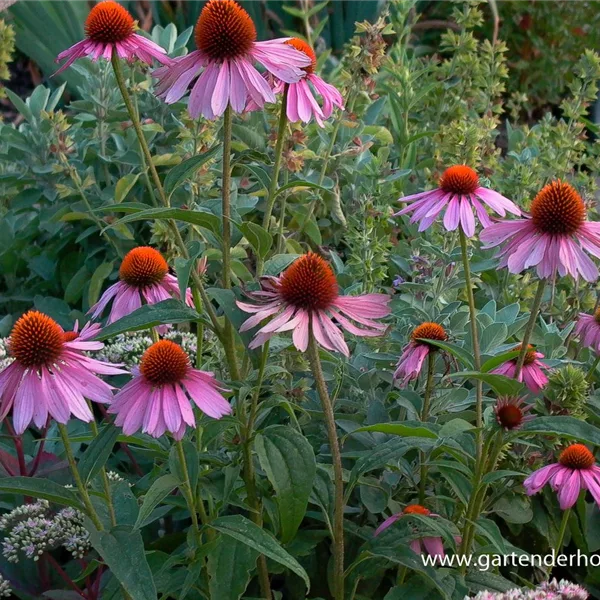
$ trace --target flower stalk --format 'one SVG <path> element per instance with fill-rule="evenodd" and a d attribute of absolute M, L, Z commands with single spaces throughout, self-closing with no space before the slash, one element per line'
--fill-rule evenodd
<path fill-rule="evenodd" d="M 198 540 L 199 536 L 199 526 L 194 495 L 192 488 L 183 445 L 181 440 L 176 440 L 175 444 L 177 451 L 178 460 L 183 478 L 181 489 L 188 505 L 194 531 Z"/>
<path fill-rule="evenodd" d="M 318 350 L 318 345 L 311 328 L 309 334 L 308 357 L 318 394 L 323 408 L 328 435 L 333 464 L 335 496 L 334 507 L 333 542 L 334 565 L 333 586 L 333 595 L 336 600 L 344 600 L 344 506 L 343 471 L 339 441 L 337 436 L 334 411 L 324 378 Z"/>
<path fill-rule="evenodd" d="M 421 417 L 421 421 L 426 424 L 429 420 L 430 412 L 431 398 L 434 386 L 434 378 L 435 356 L 435 352 L 430 352 L 428 356 L 428 366 L 426 384 Z M 420 451 L 420 464 L 419 497 L 419 503 L 424 505 L 428 472 L 427 463 L 427 455 L 425 451 Z"/>
<path fill-rule="evenodd" d="M 545 291 L 546 279 L 540 279 L 532 307 L 529 320 L 526 326 L 522 342 L 521 351 L 517 360 L 514 378 L 518 379 L 524 364 L 528 349 L 529 344 L 540 309 L 544 292 Z"/>

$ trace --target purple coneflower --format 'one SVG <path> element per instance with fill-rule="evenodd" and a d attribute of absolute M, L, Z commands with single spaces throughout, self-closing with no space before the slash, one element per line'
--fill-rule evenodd
<path fill-rule="evenodd" d="M 437 323 L 431 322 L 425 322 L 415 328 L 411 335 L 411 341 L 406 347 L 398 362 L 394 375 L 394 379 L 400 380 L 401 385 L 405 385 L 412 380 L 416 379 L 421 371 L 425 360 L 431 352 L 437 351 L 438 347 L 423 340 L 428 339 L 440 341 L 446 341 L 448 336 L 444 328 Z"/>
<path fill-rule="evenodd" d="M 174 297 L 179 297 L 179 285 L 176 277 L 168 272 L 169 268 L 167 263 L 158 251 L 150 247 L 138 247 L 133 249 L 124 257 L 119 270 L 119 281 L 108 288 L 97 303 L 89 309 L 93 318 L 99 317 L 112 299 L 112 306 L 107 322 L 109 324 L 127 315 L 141 307 L 143 303 L 150 304 L 155 304 Z M 189 288 L 186 293 L 186 303 L 190 306 L 194 306 Z"/>
<path fill-rule="evenodd" d="M 538 393 L 545 387 L 548 382 L 548 378 L 542 369 L 549 369 L 544 363 L 538 360 L 545 357 L 542 353 L 536 351 L 533 346 L 529 345 L 527 350 L 522 368 L 517 380 L 525 383 L 528 389 L 534 393 Z M 517 368 L 518 357 L 507 361 L 495 369 L 491 371 L 491 373 L 503 375 L 510 378 L 514 378 Z M 514 348 L 514 351 L 520 351 L 522 347 L 521 345 Z"/>
<path fill-rule="evenodd" d="M 535 418 L 534 415 L 529 414 L 533 405 L 526 405 L 524 398 L 514 397 L 499 397 L 494 407 L 494 412 L 498 425 L 506 431 L 513 431 L 521 428 L 523 424 Z"/>
<path fill-rule="evenodd" d="M 0 373 L 0 420 L 4 419 L 12 407 L 14 427 L 17 433 L 23 433 L 32 421 L 38 428 L 45 425 L 49 415 L 59 423 L 66 424 L 71 415 L 85 422 L 93 421 L 93 415 L 85 399 L 109 404 L 112 399 L 112 387 L 100 379 L 97 375 L 114 375 L 127 373 L 114 365 L 93 359 L 82 353 L 102 349 L 103 343 L 88 340 L 96 331 L 95 325 L 84 328 L 81 333 L 64 331 L 53 319 L 37 311 L 29 311 L 15 323 L 9 339 L 9 349 L 14 361 Z"/>
<path fill-rule="evenodd" d="M 213 373 L 197 370 L 191 366 L 189 357 L 180 345 L 168 340 L 162 340 L 153 344 L 143 355 L 139 367 L 133 370 L 134 378 L 116 394 L 108 412 L 116 415 L 115 425 L 122 426 L 125 435 L 131 435 L 141 428 L 143 432 L 155 437 L 160 437 L 167 431 L 171 432 L 176 440 L 182 439 L 187 425 L 195 427 L 195 418 L 188 396 L 200 410 L 209 416 L 218 419 L 231 413 L 231 407 L 220 392 L 226 391 L 214 377 Z"/>
<path fill-rule="evenodd" d="M 92 7 L 85 24 L 86 39 L 78 42 L 58 55 L 56 62 L 67 59 L 65 63 L 56 71 L 55 75 L 60 73 L 66 69 L 76 60 L 83 57 L 88 57 L 95 61 L 102 57 L 107 60 L 111 60 L 114 52 L 121 58 L 132 61 L 136 58 L 150 65 L 156 60 L 162 63 L 167 63 L 171 61 L 167 56 L 165 50 L 147 38 L 135 33 L 135 22 L 132 16 L 123 6 L 112 0 L 104 0 Z"/>
<path fill-rule="evenodd" d="M 248 293 L 249 297 L 262 302 L 257 305 L 237 301 L 238 307 L 245 312 L 254 313 L 240 328 L 241 333 L 251 329 L 267 318 L 275 317 L 258 331 L 249 346 L 256 349 L 277 333 L 293 330 L 292 338 L 297 350 L 307 351 L 310 330 L 319 344 L 330 351 L 338 351 L 349 357 L 349 350 L 344 338 L 342 329 L 361 337 L 375 337 L 383 335 L 387 326 L 374 320 L 388 316 L 390 312 L 389 303 L 391 298 L 384 294 L 369 294 L 353 297 L 340 295 L 336 277 L 329 264 L 316 253 L 307 253 L 294 261 L 280 277 L 262 277 L 262 291 Z M 359 328 L 353 321 L 363 326 Z"/>
<path fill-rule="evenodd" d="M 586 221 L 586 210 L 583 200 L 574 188 L 566 182 L 558 180 L 550 183 L 539 192 L 531 204 L 530 217 L 493 224 L 481 233 L 481 240 L 487 244 L 486 248 L 491 248 L 507 242 L 496 255 L 501 258 L 500 267 L 507 266 L 511 273 L 519 273 L 529 267 L 536 267 L 539 278 L 549 278 L 558 273 L 561 277 L 568 274 L 576 278 L 580 275 L 587 281 L 592 282 L 597 280 L 599 273 L 597 267 L 586 253 L 600 258 L 600 223 Z"/>
<path fill-rule="evenodd" d="M 493 190 L 480 186 L 478 174 L 471 168 L 464 165 L 456 165 L 446 169 L 440 180 L 439 188 L 415 194 L 401 198 L 399 202 L 410 202 L 410 205 L 399 211 L 394 216 L 403 215 L 414 211 L 410 223 L 419 223 L 419 232 L 424 231 L 430 226 L 444 210 L 443 224 L 447 231 L 454 231 L 460 225 L 466 236 L 473 237 L 475 230 L 474 209 L 483 227 L 489 227 L 492 222 L 486 211 L 485 205 L 501 216 L 505 216 L 507 212 L 517 215 L 521 214 L 520 209 L 510 200 Z"/>
<path fill-rule="evenodd" d="M 570 508 L 575 504 L 582 489 L 589 490 L 596 503 L 600 508 L 600 468 L 595 463 L 595 457 L 585 445 L 577 443 L 569 446 L 560 454 L 558 463 L 548 465 L 534 472 L 525 480 L 523 484 L 528 495 L 536 494 L 549 482 L 553 490 L 557 491 L 561 510 L 565 510 Z"/>
<path fill-rule="evenodd" d="M 302 68 L 311 64 L 310 58 L 286 43 L 284 39 L 256 42 L 256 28 L 249 14 L 233 0 L 209 0 L 202 10 L 195 28 L 195 38 L 197 49 L 186 56 L 176 59 L 172 63 L 156 70 L 154 74 L 159 80 L 156 93 L 169 104 L 181 99 L 194 79 L 198 78 L 191 90 L 188 109 L 192 119 L 202 115 L 208 119 L 213 119 L 223 114 L 229 104 L 235 112 L 243 112 L 249 96 L 259 108 L 266 102 L 275 102 L 274 92 L 256 68 L 256 63 L 260 63 L 267 71 L 286 83 L 295 83 L 305 75 Z"/>
<path fill-rule="evenodd" d="M 592 315 L 580 313 L 575 329 L 575 333 L 580 339 L 584 347 L 590 347 L 595 350 L 595 352 L 600 353 L 600 308 Z"/>

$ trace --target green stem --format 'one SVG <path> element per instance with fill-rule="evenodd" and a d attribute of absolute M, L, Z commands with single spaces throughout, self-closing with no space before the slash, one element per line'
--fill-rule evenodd
<path fill-rule="evenodd" d="M 459 227 L 459 233 L 465 282 L 465 289 L 467 296 L 469 308 L 471 334 L 474 359 L 474 366 L 476 371 L 480 371 L 481 365 L 481 360 L 478 329 L 473 287 L 468 254 L 467 239 L 462 227 Z M 477 432 L 476 436 L 477 454 L 478 463 L 482 458 L 482 446 L 483 442 L 482 437 L 483 415 L 483 381 L 477 381 L 476 386 L 476 422 Z"/>
<path fill-rule="evenodd" d="M 178 458 L 183 476 L 182 488 L 181 488 L 189 508 L 192 524 L 198 537 L 199 527 L 195 502 L 194 495 L 191 484 L 184 449 L 181 440 L 177 440 L 176 445 Z"/>
<path fill-rule="evenodd" d="M 78 471 L 74 456 L 70 442 L 67 427 L 63 424 L 57 423 L 59 431 L 65 450 L 70 469 L 80 495 L 86 509 L 87 514 L 99 532 L 105 529 L 92 503 L 86 487 Z"/>
<path fill-rule="evenodd" d="M 545 287 L 546 281 L 545 279 L 540 279 L 537 289 L 530 315 L 523 337 L 520 355 L 518 356 L 515 373 L 513 377 L 514 379 L 518 379 L 524 364 L 528 349 L 529 344 L 539 312 Z"/>
<path fill-rule="evenodd" d="M 269 188 L 266 208 L 263 219 L 263 226 L 268 232 L 272 213 L 276 198 L 276 194 L 278 186 L 278 181 L 282 158 L 283 146 L 286 137 L 287 117 L 287 103 L 289 86 L 287 83 L 284 89 L 279 120 L 276 145 L 275 148 L 273 172 Z"/>
<path fill-rule="evenodd" d="M 428 357 L 428 367 L 426 384 L 422 410 L 421 417 L 421 421 L 426 424 L 429 419 L 431 399 L 433 388 L 434 378 L 435 352 L 430 351 Z M 425 499 L 428 467 L 427 469 L 427 455 L 424 451 L 420 451 L 420 463 L 419 502 L 423 506 Z"/>
<path fill-rule="evenodd" d="M 571 513 L 571 508 L 567 508 L 563 513 L 560 527 L 556 544 L 554 548 L 554 554 L 555 558 L 558 556 L 562 548 Z M 552 569 L 551 567 L 548 575 L 550 575 Z"/>
<path fill-rule="evenodd" d="M 343 119 L 345 113 L 344 111 L 340 111 L 332 132 L 329 144 L 323 158 L 323 162 L 319 177 L 318 183 L 319 187 L 323 184 L 327 170 L 328 165 Z M 315 196 L 311 202 L 306 216 L 303 220 L 299 227 L 299 234 L 303 233 L 306 225 L 313 215 L 313 214 L 320 196 Z M 348 107 L 347 112 L 352 113 L 357 95 L 354 92 L 348 102 Z"/>
<path fill-rule="evenodd" d="M 586 378 L 587 381 L 589 382 L 593 380 L 597 367 L 600 362 L 600 354 L 598 354 L 591 367 Z"/>
<path fill-rule="evenodd" d="M 335 600 L 344 600 L 344 505 L 343 472 L 339 441 L 337 435 L 334 411 L 323 374 L 319 354 L 318 345 L 311 328 L 309 335 L 308 356 L 317 391 L 320 398 L 324 413 L 333 465 L 335 494 L 334 509 L 333 541 L 334 553 L 333 595 Z"/>
<path fill-rule="evenodd" d="M 112 62 L 113 69 L 116 81 L 119 88 L 138 139 L 143 156 L 161 200 L 164 206 L 170 206 L 155 165 L 153 163 L 151 154 L 141 126 L 140 121 L 128 91 L 122 69 L 121 63 L 116 51 L 113 51 Z"/>
<path fill-rule="evenodd" d="M 258 408 L 258 402 L 263 383 L 269 352 L 269 342 L 265 342 L 262 351 L 257 383 L 253 393 L 248 419 L 244 428 L 243 443 L 243 455 L 244 463 L 243 476 L 249 505 L 252 510 L 251 518 L 254 523 L 261 527 L 263 522 L 262 515 L 262 505 L 257 494 L 252 450 L 254 434 L 253 432 Z M 271 600 L 272 595 L 266 559 L 262 554 L 258 562 L 259 581 L 263 597 L 267 600 Z"/>

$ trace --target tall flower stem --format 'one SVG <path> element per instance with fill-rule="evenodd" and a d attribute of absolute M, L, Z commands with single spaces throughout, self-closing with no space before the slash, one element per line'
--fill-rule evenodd
<path fill-rule="evenodd" d="M 145 160 L 162 203 L 165 207 L 169 207 L 169 200 L 165 192 L 156 169 L 152 161 L 152 157 L 141 127 L 140 121 L 127 88 L 120 61 L 117 55 L 113 52 L 112 63 L 116 80 L 135 131 Z M 232 379 L 239 379 L 239 372 L 235 356 L 233 341 L 233 330 L 231 325 L 226 325 L 224 329 L 219 325 L 218 319 L 203 286 L 201 279 L 197 272 L 192 268 L 192 279 L 202 298 L 205 309 L 211 321 L 214 331 L 224 345 L 229 368 Z M 228 210 L 227 219 L 223 213 L 223 221 L 227 223 L 223 228 L 223 262 L 225 268 L 225 260 L 229 261 L 230 253 L 230 223 L 229 206 L 230 184 L 231 122 L 231 111 L 230 106 L 225 113 L 224 127 L 229 128 L 229 141 L 228 148 L 224 147 L 223 167 L 224 177 L 223 205 L 226 197 Z M 168 224 L 173 234 L 175 242 L 184 258 L 189 258 L 189 252 L 175 222 L 169 219 Z M 228 281 L 230 286 L 230 268 L 224 270 L 224 288 Z"/>
<path fill-rule="evenodd" d="M 433 390 L 435 359 L 435 353 L 430 350 L 428 357 L 428 370 L 421 417 L 421 421 L 425 423 L 429 420 L 431 399 Z M 427 467 L 427 455 L 425 451 L 420 451 L 420 464 L 419 499 L 420 505 L 424 504 L 425 498 L 427 479 L 428 468 Z"/>
<path fill-rule="evenodd" d="M 309 334 L 308 357 L 318 394 L 323 408 L 328 435 L 333 464 L 335 493 L 333 534 L 334 560 L 333 593 L 335 600 L 344 600 L 344 506 L 343 473 L 339 441 L 337 435 L 333 406 L 328 392 L 321 365 L 317 342 L 311 329 Z"/>
<path fill-rule="evenodd" d="M 476 371 L 480 371 L 481 365 L 481 359 L 476 311 L 470 265 L 468 254 L 468 243 L 467 238 L 461 226 L 459 227 L 459 234 L 463 266 L 465 281 L 465 289 L 467 296 L 469 308 L 471 334 L 472 342 L 474 365 Z M 482 457 L 482 446 L 483 442 L 481 429 L 483 424 L 483 382 L 479 380 L 476 383 L 476 426 L 478 430 L 476 435 L 477 455 L 477 462 L 481 461 Z"/>
<path fill-rule="evenodd" d="M 524 364 L 528 349 L 529 344 L 540 309 L 545 288 L 546 283 L 546 279 L 540 279 L 532 307 L 529 320 L 524 333 L 521 350 L 517 360 L 514 378 L 518 379 Z"/>
<path fill-rule="evenodd" d="M 178 459 L 182 475 L 183 475 L 183 480 L 181 489 L 187 503 L 196 537 L 198 540 L 199 526 L 194 495 L 192 488 L 184 449 L 181 440 L 176 440 L 175 444 L 176 446 Z"/>
<path fill-rule="evenodd" d="M 254 435 L 254 426 L 258 410 L 258 403 L 262 387 L 269 354 L 269 341 L 263 347 L 259 368 L 257 384 L 252 395 L 251 405 L 243 431 L 243 477 L 246 490 L 248 503 L 252 511 L 250 517 L 255 524 L 262 528 L 262 506 L 256 490 L 254 465 L 253 461 L 252 450 Z M 260 554 L 258 562 L 259 581 L 262 595 L 265 600 L 272 600 L 272 595 L 266 557 Z"/>
<path fill-rule="evenodd" d="M 58 423 L 58 428 L 65 450 L 70 469 L 80 495 L 86 509 L 87 514 L 96 528 L 100 531 L 105 529 L 92 503 L 86 487 L 79 473 L 70 442 L 67 428 L 64 424 Z"/>
<path fill-rule="evenodd" d="M 571 508 L 567 508 L 563 513 L 556 544 L 554 547 L 554 557 L 556 558 L 559 554 L 562 548 L 571 513 Z M 550 576 L 552 569 L 550 566 L 548 577 Z"/>
<path fill-rule="evenodd" d="M 331 134 L 330 141 L 325 154 L 323 158 L 323 162 L 318 181 L 318 185 L 322 186 L 325 179 L 328 166 L 343 119 L 345 111 L 340 111 L 337 119 Z M 319 197 L 315 196 L 309 206 L 308 212 L 299 227 L 299 234 L 303 233 L 306 226 L 310 220 L 315 210 Z M 356 90 L 349 98 L 347 112 L 352 113 L 357 95 Z"/>
<path fill-rule="evenodd" d="M 283 147 L 288 120 L 287 119 L 287 103 L 289 86 L 287 83 L 284 89 L 278 125 L 277 137 L 274 155 L 274 161 L 273 172 L 268 192 L 267 203 L 263 219 L 263 228 L 268 230 L 273 209 L 275 202 L 278 185 L 278 178 L 280 170 L 282 158 Z"/>
<path fill-rule="evenodd" d="M 116 81 L 124 101 L 125 105 L 138 139 L 143 156 L 161 200 L 164 206 L 168 206 L 168 199 L 166 195 L 155 166 L 153 163 L 151 154 L 148 145 L 141 127 L 140 121 L 127 88 L 120 60 L 115 50 L 113 51 L 112 62 L 113 69 Z"/>

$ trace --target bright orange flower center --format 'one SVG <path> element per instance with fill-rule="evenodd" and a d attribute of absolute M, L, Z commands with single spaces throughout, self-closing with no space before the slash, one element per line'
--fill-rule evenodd
<path fill-rule="evenodd" d="M 528 349 L 526 353 L 523 365 L 528 365 L 533 364 L 536 360 L 536 355 L 535 357 L 536 352 L 534 346 L 528 344 Z M 521 351 L 523 345 L 519 345 L 512 349 L 512 351 Z M 513 359 L 515 362 L 519 359 L 517 357 Z"/>
<path fill-rule="evenodd" d="M 596 323 L 600 324 L 600 308 L 598 308 L 594 313 L 594 318 L 596 322 Z"/>
<path fill-rule="evenodd" d="M 165 385 L 178 383 L 184 378 L 188 371 L 190 364 L 189 358 L 185 351 L 177 344 L 168 340 L 162 340 L 155 343 L 149 348 L 146 351 L 142 357 L 140 365 L 140 371 L 143 377 L 150 383 L 157 387 Z"/>
<path fill-rule="evenodd" d="M 63 341 L 65 342 L 69 342 L 73 341 L 79 337 L 79 333 L 74 331 L 68 331 L 63 333 Z"/>
<path fill-rule="evenodd" d="M 134 20 L 130 13 L 122 6 L 113 0 L 105 0 L 93 6 L 85 22 L 85 29 L 87 37 L 95 42 L 106 43 L 114 43 L 126 40 L 134 31 Z"/>
<path fill-rule="evenodd" d="M 306 42 L 298 38 L 292 38 L 284 42 L 287 44 L 304 53 L 307 57 L 311 59 L 311 64 L 302 68 L 306 73 L 310 74 L 314 73 L 316 69 L 317 61 L 315 53 L 311 46 Z"/>
<path fill-rule="evenodd" d="M 461 195 L 465 195 L 472 194 L 479 186 L 479 179 L 477 173 L 471 168 L 465 165 L 456 165 L 446 169 L 441 178 L 439 184 L 441 189 L 446 192 Z"/>
<path fill-rule="evenodd" d="M 576 443 L 566 448 L 559 456 L 559 463 L 564 466 L 576 470 L 587 469 L 594 465 L 595 461 L 594 456 L 585 445 Z"/>
<path fill-rule="evenodd" d="M 515 429 L 521 426 L 525 415 L 522 409 L 513 399 L 505 402 L 499 403 L 495 411 L 498 424 L 503 428 L 507 430 Z"/>
<path fill-rule="evenodd" d="M 168 264 L 159 252 L 153 248 L 149 247 L 138 247 L 133 249 L 124 257 L 119 270 L 120 279 L 132 286 L 140 288 L 146 287 L 161 282 L 168 272 Z"/>
<path fill-rule="evenodd" d="M 310 252 L 295 260 L 292 264 L 283 274 L 280 281 L 280 293 L 284 300 L 295 307 L 307 310 L 324 310 L 330 307 L 332 302 L 338 297 L 338 285 L 334 272 L 326 261 L 317 254 Z"/>
<path fill-rule="evenodd" d="M 9 344 L 10 352 L 23 367 L 37 367 L 54 364 L 61 354 L 63 346 L 63 330 L 55 321 L 46 315 L 37 311 L 29 311 L 16 322 L 11 333 Z"/>
<path fill-rule="evenodd" d="M 412 333 L 411 336 L 412 341 L 421 344 L 430 345 L 425 342 L 419 341 L 423 339 L 428 339 L 440 341 L 445 341 L 448 339 L 448 335 L 443 327 L 437 323 L 431 322 L 425 322 L 415 328 Z M 433 345 L 432 348 L 436 348 Z"/>
<path fill-rule="evenodd" d="M 586 217 L 586 210 L 583 200 L 574 188 L 569 184 L 558 179 L 545 186 L 537 195 L 533 201 L 530 210 L 533 223 L 540 232 L 549 234 L 566 235 L 573 235 L 584 222 Z"/>
<path fill-rule="evenodd" d="M 209 0 L 202 11 L 195 27 L 195 39 L 198 49 L 212 59 L 218 61 L 235 58 L 245 55 L 250 51 L 257 36 L 256 28 L 249 14 L 234 0 Z"/>
<path fill-rule="evenodd" d="M 409 505 L 404 508 L 403 513 L 406 514 L 416 514 L 426 516 L 430 516 L 430 510 L 429 510 L 421 505 L 417 504 L 412 504 L 414 505 Z"/>

